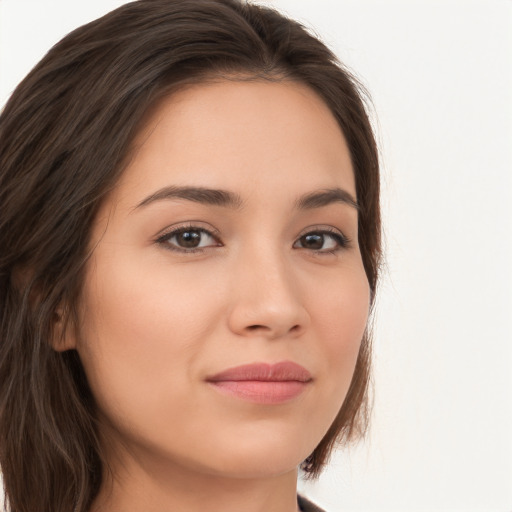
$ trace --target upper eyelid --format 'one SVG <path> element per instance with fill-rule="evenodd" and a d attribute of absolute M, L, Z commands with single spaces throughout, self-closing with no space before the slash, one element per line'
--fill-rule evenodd
<path fill-rule="evenodd" d="M 201 221 L 189 221 L 183 224 L 174 225 L 166 227 L 155 236 L 156 239 L 186 229 L 203 231 L 220 238 L 220 231 L 211 226 L 205 227 L 203 226 Z M 319 232 L 339 234 L 346 238 L 348 238 L 342 230 L 333 226 L 319 225 L 313 225 L 302 229 L 296 237 L 299 238 L 311 232 Z"/>
<path fill-rule="evenodd" d="M 312 225 L 314 226 L 309 226 L 301 231 L 297 237 L 297 239 L 309 233 L 324 233 L 336 235 L 339 235 L 346 240 L 349 241 L 350 239 L 345 233 L 344 231 L 338 228 L 332 226 L 322 225 Z"/>
<path fill-rule="evenodd" d="M 313 233 L 317 233 L 330 236 L 335 239 L 339 239 L 336 241 L 340 244 L 340 248 L 350 248 L 352 240 L 339 230 L 319 229 L 314 229 L 305 232 L 295 239 L 294 245 L 303 237 L 309 234 Z M 318 250 L 318 252 L 322 252 L 322 250 Z"/>
<path fill-rule="evenodd" d="M 220 232 L 216 229 L 211 226 L 206 227 L 199 221 L 190 221 L 183 224 L 169 226 L 165 228 L 157 234 L 154 238 L 157 241 L 181 231 L 191 230 L 195 230 L 204 232 L 210 235 L 220 241 Z"/>

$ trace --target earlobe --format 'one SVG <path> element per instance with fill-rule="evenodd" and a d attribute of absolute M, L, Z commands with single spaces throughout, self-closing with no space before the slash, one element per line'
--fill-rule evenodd
<path fill-rule="evenodd" d="M 62 352 L 76 348 L 76 339 L 75 330 L 69 318 L 69 314 L 66 314 L 65 309 L 60 307 L 53 313 L 52 324 L 51 347 L 58 352 Z"/>

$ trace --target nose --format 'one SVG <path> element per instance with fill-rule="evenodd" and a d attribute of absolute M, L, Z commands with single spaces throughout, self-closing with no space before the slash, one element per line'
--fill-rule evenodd
<path fill-rule="evenodd" d="M 268 339 L 275 339 L 283 337 L 297 337 L 305 332 L 310 322 L 310 317 L 299 289 L 299 284 L 290 263 L 275 255 L 254 256 L 250 258 L 242 258 L 232 275 L 233 293 L 234 300 L 230 311 L 228 320 L 230 329 L 236 334 L 244 336 L 264 337 Z"/>

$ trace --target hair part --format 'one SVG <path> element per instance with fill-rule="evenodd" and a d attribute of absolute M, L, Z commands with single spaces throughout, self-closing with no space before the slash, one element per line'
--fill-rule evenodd
<path fill-rule="evenodd" d="M 77 351 L 55 352 L 56 323 L 61 334 L 75 325 L 85 266 L 91 252 L 90 233 L 100 205 L 115 185 L 129 159 L 135 137 L 149 112 L 160 100 L 182 87 L 215 79 L 293 81 L 307 85 L 323 99 L 333 113 L 347 141 L 353 163 L 359 207 L 359 245 L 373 298 L 376 289 L 381 255 L 378 152 L 364 103 L 367 94 L 324 45 L 297 23 L 268 8 L 235 0 L 140 0 L 125 5 L 69 34 L 50 50 L 15 90 L 0 116 L 0 460 L 8 505 L 12 512 L 52 512 L 87 511 L 97 493 L 105 471 L 93 398 Z M 336 420 L 303 467 L 310 477 L 318 476 L 336 443 L 352 441 L 364 432 L 367 424 L 371 345 L 368 331 L 363 339 L 350 389 Z"/>

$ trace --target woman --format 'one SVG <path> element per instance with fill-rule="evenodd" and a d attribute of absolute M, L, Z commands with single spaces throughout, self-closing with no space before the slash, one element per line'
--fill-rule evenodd
<path fill-rule="evenodd" d="M 296 23 L 269 9 L 232 0 L 142 0 L 128 4 L 70 34 L 54 47 L 17 88 L 0 117 L 0 285 L 1 309 L 0 384 L 0 459 L 7 500 L 12 512 L 197 511 L 284 512 L 318 510 L 295 493 L 299 465 L 311 477 L 318 476 L 335 444 L 358 438 L 366 426 L 370 347 L 367 322 L 376 287 L 380 248 L 379 186 L 377 150 L 359 89 L 325 46 Z"/>

